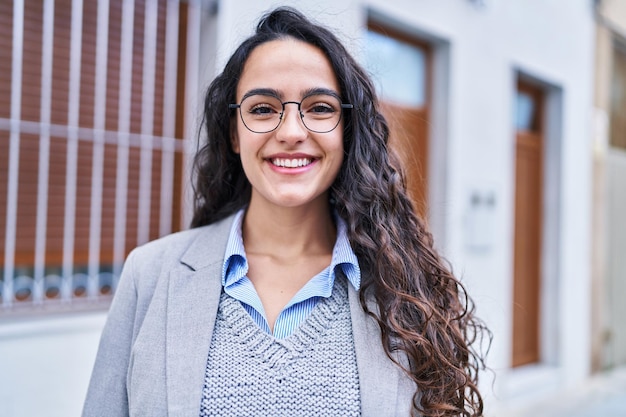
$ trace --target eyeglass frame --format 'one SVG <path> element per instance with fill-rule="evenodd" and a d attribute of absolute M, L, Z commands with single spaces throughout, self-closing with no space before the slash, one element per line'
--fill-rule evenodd
<path fill-rule="evenodd" d="M 278 129 L 282 123 L 285 111 L 285 104 L 296 104 L 298 107 L 298 112 L 303 125 L 310 132 L 323 134 L 328 133 L 336 129 L 339 124 L 340 124 L 344 109 L 354 109 L 353 105 L 349 103 L 343 103 L 339 95 L 331 91 L 313 91 L 303 96 L 300 102 L 294 101 L 289 101 L 281 102 L 282 109 L 280 113 L 278 124 L 272 129 L 267 131 L 256 131 L 249 128 L 244 119 L 241 109 L 241 104 L 248 98 L 255 95 L 261 95 L 278 99 L 280 101 L 280 97 L 276 94 L 270 94 L 263 92 L 254 91 L 254 93 L 247 93 L 242 99 L 239 104 L 233 103 L 229 104 L 229 109 L 239 109 L 240 118 L 245 127 L 252 133 L 263 134 L 272 132 Z M 336 125 L 332 129 L 325 131 L 316 131 L 309 128 L 304 120 L 304 115 L 301 109 L 302 102 L 309 97 L 317 95 L 328 95 L 334 97 L 339 101 L 341 113 Z"/>

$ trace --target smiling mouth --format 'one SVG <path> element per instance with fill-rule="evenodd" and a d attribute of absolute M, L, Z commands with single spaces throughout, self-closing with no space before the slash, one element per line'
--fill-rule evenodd
<path fill-rule="evenodd" d="M 313 159 L 307 158 L 297 158 L 291 159 L 279 158 L 275 158 L 270 160 L 270 161 L 274 166 L 286 168 L 296 168 L 303 167 L 309 165 L 313 162 Z"/>

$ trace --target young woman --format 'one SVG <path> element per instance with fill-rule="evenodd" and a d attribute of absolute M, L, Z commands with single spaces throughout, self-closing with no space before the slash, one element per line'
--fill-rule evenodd
<path fill-rule="evenodd" d="M 129 254 L 104 330 L 83 414 L 88 416 L 482 416 L 483 403 L 477 387 L 478 369 L 485 364 L 475 345 L 486 330 L 474 316 L 470 299 L 433 247 L 432 239 L 408 198 L 402 174 L 387 148 L 389 131 L 368 76 L 330 31 L 309 21 L 294 9 L 279 8 L 262 18 L 254 35 L 242 43 L 206 92 L 204 119 L 204 143 L 196 156 L 195 212 L 191 229 L 144 245 Z"/>

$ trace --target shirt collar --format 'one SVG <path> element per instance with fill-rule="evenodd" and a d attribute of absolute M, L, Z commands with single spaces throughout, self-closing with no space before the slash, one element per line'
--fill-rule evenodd
<path fill-rule="evenodd" d="M 337 236 L 333 251 L 330 268 L 331 274 L 335 272 L 337 266 L 339 266 L 353 287 L 357 290 L 359 290 L 361 281 L 361 273 L 357 257 L 351 247 L 347 233 L 347 227 L 345 221 L 338 215 L 334 212 L 334 217 L 337 230 Z"/>
<path fill-rule="evenodd" d="M 248 271 L 248 267 L 242 235 L 242 225 L 245 212 L 245 208 L 239 211 L 235 216 L 233 221 L 227 243 L 222 271 L 222 285 L 226 287 L 236 283 L 246 275 Z M 330 278 L 334 283 L 334 277 L 337 266 L 339 267 L 345 275 L 348 280 L 355 289 L 359 291 L 361 280 L 361 273 L 358 260 L 350 245 L 347 233 L 347 227 L 345 221 L 334 212 L 334 217 L 337 230 L 337 234 L 330 265 Z"/>
<path fill-rule="evenodd" d="M 229 286 L 238 281 L 246 275 L 248 270 L 248 265 L 244 248 L 242 234 L 242 225 L 245 209 L 241 209 L 235 216 L 231 227 L 225 252 L 224 261 L 222 271 L 222 285 L 225 287 Z"/>

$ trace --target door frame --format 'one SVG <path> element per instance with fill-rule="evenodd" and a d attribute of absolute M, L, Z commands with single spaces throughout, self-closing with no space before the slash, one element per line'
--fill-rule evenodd
<path fill-rule="evenodd" d="M 549 368 L 559 367 L 560 341 L 563 337 L 562 320 L 560 311 L 561 281 L 560 273 L 561 269 L 561 220 L 563 212 L 561 201 L 562 178 L 561 173 L 563 150 L 562 123 L 563 105 L 563 91 L 561 86 L 520 68 L 513 68 L 511 73 L 512 109 L 515 109 L 515 98 L 519 81 L 542 90 L 544 94 L 543 117 L 543 190 L 542 194 L 543 206 L 542 220 L 543 226 L 542 231 L 541 270 L 539 306 L 541 312 L 539 325 L 540 349 L 540 360 L 537 364 Z M 511 186 L 511 210 L 515 210 L 515 188 L 516 130 L 512 121 Z M 513 252 L 514 248 L 512 243 L 511 248 L 511 300 L 513 300 Z M 514 239 L 514 227 L 515 217 L 514 212 L 511 218 L 511 235 Z M 511 344 L 513 331 L 511 309 Z"/>
<path fill-rule="evenodd" d="M 451 54 L 451 48 L 449 40 L 438 36 L 413 24 L 389 15 L 373 8 L 368 7 L 363 24 L 364 29 L 376 26 L 387 29 L 394 28 L 385 33 L 398 33 L 403 39 L 407 37 L 418 44 L 427 45 L 430 49 L 430 76 L 428 76 L 429 90 L 427 98 L 429 105 L 428 148 L 428 161 L 427 174 L 428 184 L 427 199 L 427 216 L 430 229 L 434 236 L 438 250 L 445 251 L 448 243 L 454 241 L 455 231 L 449 226 L 450 218 L 449 201 L 450 201 L 448 181 L 450 164 L 449 145 L 449 130 Z"/>

